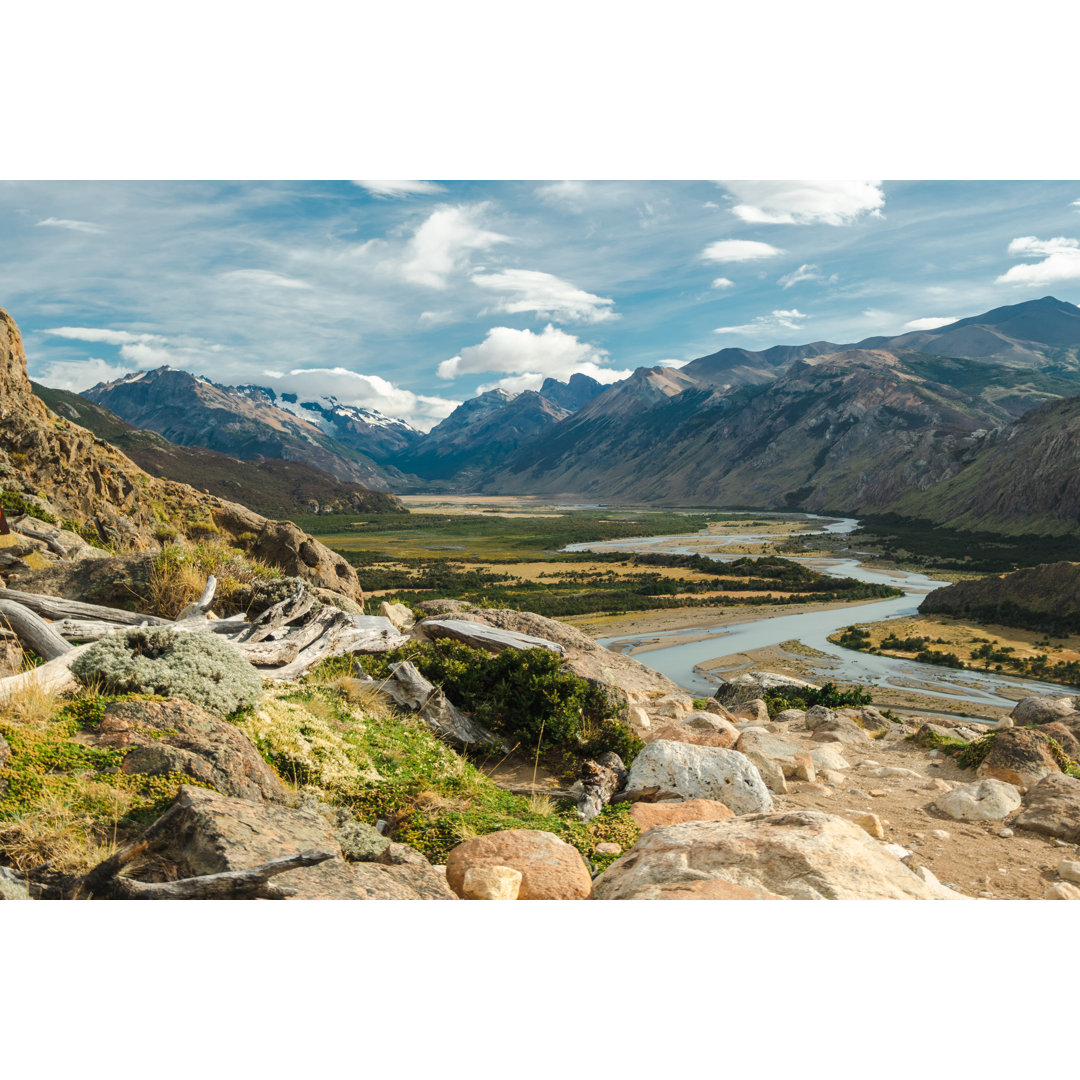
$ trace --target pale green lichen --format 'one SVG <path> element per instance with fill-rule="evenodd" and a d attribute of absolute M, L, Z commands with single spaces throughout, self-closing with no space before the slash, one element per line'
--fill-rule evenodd
<path fill-rule="evenodd" d="M 84 684 L 100 683 L 109 693 L 139 693 L 181 697 L 224 717 L 256 704 L 263 694 L 262 678 L 250 663 L 228 644 L 210 633 L 179 633 L 167 628 L 139 628 L 97 642 L 72 664 L 72 673 Z"/>

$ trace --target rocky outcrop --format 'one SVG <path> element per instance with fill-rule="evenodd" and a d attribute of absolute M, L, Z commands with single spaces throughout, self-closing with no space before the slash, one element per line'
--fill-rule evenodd
<path fill-rule="evenodd" d="M 991 748 L 976 770 L 979 777 L 997 779 L 1016 786 L 1023 793 L 1043 778 L 1053 773 L 1060 773 L 1061 769 L 1050 747 L 1050 737 L 1038 730 L 1013 727 L 997 731 L 992 736 Z"/>
<path fill-rule="evenodd" d="M 1012 823 L 1016 826 L 1072 843 L 1080 843 L 1080 779 L 1061 773 L 1047 775 L 1023 796 L 1023 808 Z"/>
<path fill-rule="evenodd" d="M 1014 785 L 995 779 L 984 779 L 975 783 L 961 784 L 937 797 L 933 804 L 936 809 L 956 820 L 967 821 L 986 821 L 1003 819 L 1021 806 L 1021 796 Z"/>
<path fill-rule="evenodd" d="M 493 833 L 466 841 L 451 850 L 446 862 L 446 879 L 451 889 L 459 896 L 465 896 L 465 879 L 469 870 L 480 867 L 508 867 L 521 873 L 518 900 L 588 899 L 592 891 L 592 881 L 587 867 L 579 852 L 550 832 L 524 829 L 512 829 Z"/>
<path fill-rule="evenodd" d="M 625 789 L 632 792 L 653 789 L 683 799 L 707 799 L 722 802 L 738 815 L 772 810 L 772 799 L 759 771 L 746 756 L 733 750 L 690 745 L 682 742 L 657 741 L 648 744 L 634 760 L 630 768 Z"/>
<path fill-rule="evenodd" d="M 217 535 L 234 542 L 253 543 L 252 554 L 315 584 L 354 599 L 363 597 L 355 571 L 344 559 L 290 523 L 270 521 L 236 504 L 199 492 L 187 485 L 151 477 L 123 454 L 87 430 L 49 411 L 33 393 L 26 372 L 26 359 L 19 330 L 7 312 L 0 310 L 0 488 L 17 495 L 44 497 L 34 503 L 60 522 L 70 522 L 93 534 L 118 551 L 158 549 L 157 534 L 166 527 L 194 537 Z"/>
<path fill-rule="evenodd" d="M 1020 700 L 1009 715 L 1017 725 L 1041 725 L 1061 721 L 1080 720 L 1080 712 L 1077 708 L 1080 698 L 1073 696 L 1047 697 L 1042 696 L 1031 696 Z"/>
<path fill-rule="evenodd" d="M 761 814 L 721 821 L 699 821 L 650 830 L 642 835 L 632 850 L 618 860 L 594 881 L 596 899 L 671 899 L 673 890 L 681 887 L 698 896 L 706 881 L 792 899 L 960 899 L 964 897 L 938 884 L 932 875 L 918 876 L 857 824 L 819 811 L 804 810 L 791 813 Z"/>
<path fill-rule="evenodd" d="M 691 821 L 708 820 L 723 820 L 734 816 L 733 811 L 723 803 L 707 799 L 691 799 L 687 800 L 652 803 L 639 801 L 632 804 L 631 815 L 642 832 L 655 828 Z"/>
<path fill-rule="evenodd" d="M 767 694 L 789 690 L 816 688 L 812 683 L 789 676 L 767 672 L 741 674 L 723 683 L 715 692 L 714 698 L 723 705 L 733 708 L 756 699 L 764 698 Z"/>
<path fill-rule="evenodd" d="M 183 699 L 174 698 L 163 701 L 114 701 L 108 705 L 101 723 L 87 738 L 95 745 L 125 751 L 121 770 L 126 773 L 159 776 L 178 772 L 210 785 L 220 793 L 252 801 L 285 802 L 288 797 L 279 778 L 266 764 L 248 737 L 236 726 Z"/>

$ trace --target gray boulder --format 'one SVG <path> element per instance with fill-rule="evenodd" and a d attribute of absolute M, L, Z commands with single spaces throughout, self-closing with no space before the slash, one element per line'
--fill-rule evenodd
<path fill-rule="evenodd" d="M 730 707 L 761 698 L 770 693 L 787 689 L 810 688 L 817 688 L 816 685 L 800 679 L 775 673 L 759 672 L 757 673 L 745 673 L 723 683 L 715 692 L 714 698 L 723 705 Z"/>
<path fill-rule="evenodd" d="M 958 785 L 953 789 L 938 796 L 934 801 L 933 806 L 955 820 L 968 821 L 982 821 L 1003 819 L 1021 806 L 1021 796 L 1014 785 L 995 779 L 984 779 L 974 783 Z"/>
<path fill-rule="evenodd" d="M 655 788 L 682 799 L 709 799 L 721 802 L 738 814 L 758 813 L 773 809 L 772 799 L 759 771 L 746 755 L 733 750 L 660 740 L 648 744 L 632 763 L 626 785 L 628 791 Z"/>
<path fill-rule="evenodd" d="M 1080 843 L 1080 779 L 1061 773 L 1048 775 L 1030 788 L 1023 798 L 1023 809 L 1013 822 L 1015 826 L 1021 827 L 1071 843 Z"/>
<path fill-rule="evenodd" d="M 1078 713 L 1077 704 L 1080 700 L 1075 696 L 1050 697 L 1046 696 L 1031 696 L 1020 700 L 1009 715 L 1017 725 L 1040 725 L 1066 719 L 1076 719 Z"/>

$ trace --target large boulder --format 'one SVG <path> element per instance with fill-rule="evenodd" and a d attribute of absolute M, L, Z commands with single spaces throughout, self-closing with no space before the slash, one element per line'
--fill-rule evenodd
<path fill-rule="evenodd" d="M 1070 761 L 1080 761 L 1080 740 L 1074 730 L 1061 721 L 1056 721 L 1040 726 L 1039 731 L 1056 741 Z M 1080 721 L 1080 714 L 1077 714 L 1077 721 Z"/>
<path fill-rule="evenodd" d="M 458 845 L 449 852 L 446 865 L 446 879 L 451 889 L 460 897 L 465 896 L 465 876 L 471 868 L 500 866 L 518 870 L 522 875 L 518 896 L 520 900 L 588 899 L 592 891 L 592 881 L 588 868 L 579 852 L 550 832 L 525 829 L 514 829 L 497 832 L 474 838 Z"/>
<path fill-rule="evenodd" d="M 87 738 L 95 745 L 125 750 L 121 770 L 130 774 L 162 775 L 179 773 L 212 786 L 223 794 L 253 801 L 286 802 L 287 794 L 280 780 L 264 761 L 248 736 L 235 725 L 183 699 L 172 698 L 164 701 L 114 701 L 108 705 L 101 723 Z"/>
<path fill-rule="evenodd" d="M 935 799 L 933 806 L 950 817 L 962 821 L 982 821 L 1003 819 L 1021 806 L 1021 796 L 1014 785 L 996 779 L 984 779 L 975 783 L 958 785 Z"/>
<path fill-rule="evenodd" d="M 1080 699 L 1075 696 L 1031 696 L 1020 700 L 1009 715 L 1017 725 L 1040 725 L 1066 719 L 1076 719 L 1078 715 L 1077 705 Z"/>
<path fill-rule="evenodd" d="M 772 799 L 759 771 L 747 757 L 734 750 L 690 745 L 685 743 L 662 740 L 649 743 L 632 762 L 625 788 L 630 791 L 655 788 L 683 799 L 705 798 L 722 802 L 737 814 L 757 813 L 772 810 Z"/>
<path fill-rule="evenodd" d="M 364 899 L 370 896 L 358 886 L 353 870 L 342 858 L 340 848 L 328 824 L 318 813 L 229 797 L 204 789 L 184 786 L 168 812 L 150 828 L 151 853 L 172 867 L 177 877 L 197 876 L 254 867 L 275 859 L 313 849 L 334 852 L 334 858 L 314 866 L 289 871 L 274 878 L 274 883 L 297 889 L 296 899 Z"/>
<path fill-rule="evenodd" d="M 778 765 L 786 778 L 794 778 L 799 764 L 795 758 L 802 756 L 804 752 L 799 746 L 777 735 L 757 729 L 750 729 L 741 733 L 735 748 L 748 756 L 759 755 L 772 760 Z"/>
<path fill-rule="evenodd" d="M 797 678 L 769 672 L 759 672 L 741 674 L 723 683 L 714 694 L 715 699 L 722 704 L 731 708 L 756 699 L 763 698 L 768 694 L 791 689 L 817 689 L 815 684 Z"/>
<path fill-rule="evenodd" d="M 672 721 L 662 721 L 654 726 L 652 725 L 642 733 L 642 740 L 647 743 L 660 740 L 683 742 L 691 745 L 730 748 L 735 745 L 739 732 L 730 725 L 734 732 L 721 728 L 694 728 Z"/>
<path fill-rule="evenodd" d="M 1016 826 L 1021 827 L 1071 843 L 1080 843 L 1080 779 L 1061 773 L 1049 774 L 1028 790 L 1023 799 L 1023 808 L 1012 823 Z"/>
<path fill-rule="evenodd" d="M 703 799 L 678 800 L 655 803 L 637 801 L 631 805 L 631 815 L 642 832 L 654 828 L 677 824 L 688 821 L 707 820 L 722 820 L 734 816 L 733 811 L 723 803 L 713 800 Z"/>
<path fill-rule="evenodd" d="M 700 821 L 653 829 L 643 835 L 631 851 L 612 864 L 594 883 L 596 899 L 675 898 L 674 887 L 711 880 L 792 899 L 961 899 L 961 895 L 940 885 L 929 875 L 919 877 L 854 822 L 817 811 L 805 810 L 789 813 L 763 814 L 714 822 Z"/>
<path fill-rule="evenodd" d="M 1062 771 L 1050 747 L 1050 738 L 1038 730 L 1019 728 L 1008 728 L 993 733 L 991 748 L 976 770 L 978 777 L 998 779 L 1014 785 L 1023 792 L 1048 775 Z"/>

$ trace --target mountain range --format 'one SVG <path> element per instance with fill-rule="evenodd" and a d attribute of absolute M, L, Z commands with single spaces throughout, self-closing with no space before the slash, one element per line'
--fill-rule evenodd
<path fill-rule="evenodd" d="M 464 403 L 426 435 L 397 420 L 329 398 L 307 398 L 258 386 L 227 387 L 169 368 L 131 375 L 84 393 L 131 423 L 185 446 L 205 446 L 236 458 L 274 458 L 305 462 L 343 481 L 384 489 L 566 495 L 672 504 L 859 513 L 890 512 L 973 528 L 1076 530 L 1080 494 L 1072 495 L 1072 464 L 1080 452 L 1080 381 L 1080 307 L 1046 296 L 929 329 L 845 344 L 822 341 L 755 351 L 731 347 L 678 366 L 639 368 L 626 379 L 606 387 L 579 373 L 564 384 L 550 378 L 536 391 L 489 390 Z"/>

